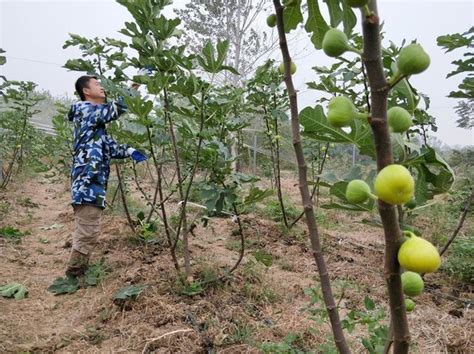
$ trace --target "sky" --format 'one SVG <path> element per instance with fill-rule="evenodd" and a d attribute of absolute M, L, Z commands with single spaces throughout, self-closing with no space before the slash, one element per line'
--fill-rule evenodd
<path fill-rule="evenodd" d="M 69 37 L 67 33 L 73 33 L 88 37 L 103 37 L 124 38 L 118 32 L 131 17 L 125 8 L 111 0 L 58 0 L 54 1 L 34 0 L 0 0 L 0 47 L 7 51 L 7 64 L 0 67 L 0 73 L 12 80 L 27 80 L 37 83 L 39 89 L 50 91 L 53 95 L 73 97 L 74 83 L 78 76 L 79 72 L 71 72 L 61 66 L 69 59 L 79 57 L 80 52 L 74 48 L 61 49 L 64 43 Z M 436 38 L 440 35 L 467 31 L 474 23 L 474 1 L 470 0 L 378 0 L 379 15 L 384 22 L 385 35 L 398 46 L 405 37 L 409 41 L 417 39 L 431 56 L 431 64 L 427 71 L 410 79 L 413 85 L 431 98 L 430 113 L 437 118 L 438 132 L 434 135 L 450 146 L 474 145 L 474 132 L 456 127 L 455 121 L 457 117 L 454 108 L 458 101 L 446 97 L 451 91 L 455 90 L 463 77 L 458 75 L 446 80 L 446 75 L 455 68 L 449 63 L 461 57 L 461 52 L 444 53 L 436 44 Z M 299 92 L 299 109 L 314 105 L 315 92 L 307 89 L 306 83 L 317 79 L 311 67 L 331 64 L 332 59 L 325 56 L 322 51 L 316 51 L 310 42 L 308 36 L 303 34 L 293 50 L 299 54 L 295 58 L 298 70 L 294 77 L 296 87 Z M 173 7 L 183 7 L 188 0 L 174 0 Z M 173 16 L 172 6 L 164 14 Z M 280 52 L 275 51 L 275 59 L 280 60 Z M 361 31 L 360 22 L 356 25 L 356 30 Z"/>

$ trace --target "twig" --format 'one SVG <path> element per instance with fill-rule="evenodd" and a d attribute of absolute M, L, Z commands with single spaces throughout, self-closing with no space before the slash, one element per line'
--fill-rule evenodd
<path fill-rule="evenodd" d="M 120 169 L 116 163 L 115 165 L 119 187 L 125 212 L 127 217 L 128 223 L 134 235 L 136 231 L 128 209 L 125 192 L 122 183 L 122 179 L 120 171 Z"/>
<path fill-rule="evenodd" d="M 452 235 L 448 241 L 443 247 L 440 252 L 440 256 L 442 256 L 454 240 L 457 235 L 462 227 L 470 207 L 474 200 L 474 188 L 471 187 L 471 193 L 466 202 L 465 208 L 464 209 L 462 213 L 457 226 Z"/>
<path fill-rule="evenodd" d="M 179 329 L 181 330 L 176 330 L 169 332 L 166 333 L 160 336 L 149 340 L 146 344 L 143 350 L 142 349 L 142 354 L 146 353 L 147 350 L 150 344 L 163 338 L 167 336 L 172 335 L 179 333 L 184 333 L 191 332 L 194 330 L 192 329 Z"/>
<path fill-rule="evenodd" d="M 393 342 L 393 327 L 391 322 L 389 328 L 389 329 L 387 337 L 387 340 L 384 347 L 383 354 L 389 354 L 391 346 L 392 346 Z"/>

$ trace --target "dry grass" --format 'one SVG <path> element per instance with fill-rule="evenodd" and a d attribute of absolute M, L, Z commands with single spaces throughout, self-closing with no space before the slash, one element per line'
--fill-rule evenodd
<path fill-rule="evenodd" d="M 330 335 L 330 326 L 316 324 L 305 309 L 310 302 L 303 289 L 316 285 L 316 268 L 308 246 L 304 224 L 298 225 L 290 233 L 283 235 L 280 227 L 273 222 L 251 214 L 243 216 L 250 247 L 241 266 L 230 281 L 205 288 L 203 293 L 191 297 L 184 295 L 166 249 L 162 246 L 142 246 L 129 243 L 127 225 L 116 216 L 105 215 L 101 241 L 95 253 L 95 259 L 103 258 L 113 271 L 95 288 L 82 289 L 72 295 L 54 296 L 45 290 L 56 277 L 63 274 L 70 249 L 63 247 L 72 232 L 74 223 L 68 201 L 68 183 L 52 185 L 46 180 L 35 180 L 10 190 L 2 199 L 12 201 L 21 196 L 41 205 L 37 209 L 14 204 L 5 218 L 0 221 L 0 226 L 8 224 L 32 233 L 17 246 L 0 241 L 0 282 L 20 281 L 30 289 L 29 297 L 21 301 L 0 299 L 0 352 L 7 352 L 146 352 L 168 353 L 173 352 L 199 353 L 212 349 L 222 353 L 257 353 L 262 342 L 281 342 L 290 332 L 297 335 L 299 349 L 316 350 Z M 380 230 L 357 223 L 359 217 L 327 212 L 327 222 L 335 227 L 322 230 L 323 243 L 332 279 L 350 282 L 341 301 L 342 317 L 348 310 L 363 307 L 363 299 L 367 293 L 378 305 L 386 307 L 385 287 L 383 276 L 383 238 Z M 473 352 L 472 334 L 473 324 L 471 312 L 442 294 L 468 299 L 473 290 L 450 279 L 441 272 L 426 277 L 428 290 L 416 300 L 416 310 L 409 315 L 414 353 Z M 237 239 L 232 233 L 236 226 L 228 219 L 218 218 L 212 220 L 209 228 L 197 227 L 191 242 L 194 275 L 196 279 L 205 279 L 220 273 L 237 259 L 238 252 L 227 247 L 228 242 Z M 128 302 L 125 306 L 116 306 L 113 301 L 114 294 L 121 286 L 134 285 L 148 285 L 137 300 Z M 251 255 L 258 247 L 273 256 L 273 266 L 266 267 L 258 263 Z M 357 336 L 366 335 L 362 329 L 347 336 L 356 352 L 363 349 Z M 285 180 L 284 185 L 296 206 L 298 202 L 293 180 Z M 60 229 L 44 230 L 39 228 L 57 223 L 63 225 Z M 28 224 L 24 223 L 28 213 L 33 213 Z M 40 244 L 39 238 L 47 239 L 50 243 Z"/>

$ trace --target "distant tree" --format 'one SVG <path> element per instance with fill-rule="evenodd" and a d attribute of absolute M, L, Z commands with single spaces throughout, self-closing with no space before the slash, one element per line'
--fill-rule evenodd
<path fill-rule="evenodd" d="M 455 110 L 459 117 L 456 121 L 458 127 L 468 129 L 472 129 L 474 126 L 474 99 L 470 99 L 465 101 L 460 101 L 455 108 Z"/>
<path fill-rule="evenodd" d="M 267 0 L 209 0 L 207 1 L 191 1 L 182 9 L 175 10 L 181 19 L 185 29 L 185 39 L 189 49 L 193 52 L 200 51 L 203 44 L 207 40 L 215 41 L 219 38 L 229 40 L 230 46 L 226 64 L 234 67 L 241 75 L 237 75 L 227 72 L 217 79 L 222 83 L 241 87 L 243 83 L 256 67 L 258 62 L 263 59 L 278 47 L 277 36 L 269 31 L 262 30 L 262 17 L 269 4 Z"/>

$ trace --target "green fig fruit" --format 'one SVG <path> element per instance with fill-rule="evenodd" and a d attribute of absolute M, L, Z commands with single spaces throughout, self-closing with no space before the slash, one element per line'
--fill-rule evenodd
<path fill-rule="evenodd" d="M 417 205 L 416 199 L 414 198 L 413 198 L 409 200 L 405 205 L 408 209 L 414 209 Z"/>
<path fill-rule="evenodd" d="M 332 57 L 336 57 L 341 55 L 349 49 L 348 39 L 345 33 L 335 28 L 333 28 L 328 30 L 325 34 L 323 38 L 322 45 L 323 50 L 328 56 Z"/>
<path fill-rule="evenodd" d="M 428 241 L 416 236 L 412 233 L 408 232 L 410 236 L 401 246 L 398 252 L 398 261 L 402 267 L 409 271 L 420 273 L 428 273 L 436 271 L 441 266 L 441 258 L 436 248 Z"/>
<path fill-rule="evenodd" d="M 405 301 L 405 305 L 407 313 L 408 312 L 412 312 L 414 310 L 415 306 L 415 302 L 411 299 L 410 298 L 406 298 Z"/>
<path fill-rule="evenodd" d="M 374 183 L 374 190 L 377 197 L 388 204 L 397 205 L 401 205 L 406 203 L 413 197 L 415 185 L 414 180 L 409 171 L 403 165 L 391 164 L 382 169 L 377 176 Z"/>
<path fill-rule="evenodd" d="M 391 108 L 387 111 L 387 115 L 388 123 L 391 128 L 393 132 L 402 133 L 406 131 L 411 127 L 413 123 L 412 121 L 411 114 L 406 110 L 404 108 L 395 106 Z"/>
<path fill-rule="evenodd" d="M 430 63 L 430 59 L 429 55 L 425 52 L 421 45 L 416 43 L 412 43 L 401 50 L 397 61 L 397 65 L 399 72 L 405 76 L 415 74 L 421 73 L 429 67 Z"/>
<path fill-rule="evenodd" d="M 292 61 L 291 60 L 290 69 L 290 74 L 293 75 L 295 74 L 297 69 L 296 64 Z M 282 62 L 279 67 L 279 70 L 282 75 L 283 73 L 284 75 L 285 71 L 284 63 Z"/>
<path fill-rule="evenodd" d="M 355 203 L 356 204 L 365 202 L 369 197 L 370 199 L 371 191 L 369 185 L 363 180 L 356 179 L 349 182 L 347 186 L 345 195 L 347 200 L 351 203 Z"/>
<path fill-rule="evenodd" d="M 357 110 L 352 101 L 348 98 L 344 96 L 338 96 L 333 98 L 329 101 L 327 119 L 330 124 L 335 127 L 345 127 L 350 126 L 351 123 L 358 114 Z"/>
<path fill-rule="evenodd" d="M 416 296 L 420 295 L 423 291 L 424 287 L 424 283 L 422 277 L 417 273 L 411 271 L 407 271 L 401 275 L 402 289 L 404 294 L 408 296 Z"/>
<path fill-rule="evenodd" d="M 268 26 L 272 28 L 276 26 L 276 23 L 277 19 L 275 14 L 272 14 L 268 16 L 266 20 Z"/>

